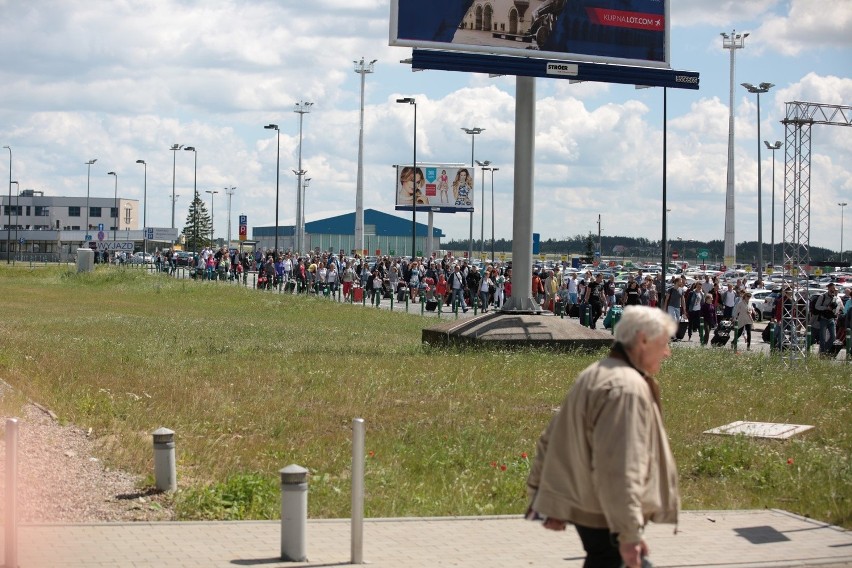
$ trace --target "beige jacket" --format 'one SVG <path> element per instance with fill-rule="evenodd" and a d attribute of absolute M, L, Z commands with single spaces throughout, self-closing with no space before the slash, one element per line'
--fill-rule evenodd
<path fill-rule="evenodd" d="M 669 446 L 660 411 L 651 387 L 644 377 L 622 360 L 610 357 L 585 369 L 568 393 L 559 412 L 555 415 L 538 442 L 537 454 L 527 480 L 532 508 L 541 515 L 593 528 L 607 528 L 613 533 L 618 533 L 620 542 L 637 542 L 642 538 L 643 528 L 649 520 L 661 523 L 676 523 L 680 506 L 676 466 Z"/>

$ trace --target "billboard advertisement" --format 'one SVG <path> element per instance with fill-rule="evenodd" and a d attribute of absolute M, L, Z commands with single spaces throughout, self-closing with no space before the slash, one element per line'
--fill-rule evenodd
<path fill-rule="evenodd" d="M 391 0 L 390 45 L 432 49 L 489 53 L 539 58 L 601 62 L 669 68 L 669 0 Z"/>
<path fill-rule="evenodd" d="M 412 201 L 416 198 L 417 210 L 454 213 L 459 212 L 470 212 L 474 210 L 474 168 L 456 165 L 451 166 L 447 165 L 419 165 L 415 168 L 403 165 L 396 165 L 396 187 L 395 210 L 412 210 Z"/>

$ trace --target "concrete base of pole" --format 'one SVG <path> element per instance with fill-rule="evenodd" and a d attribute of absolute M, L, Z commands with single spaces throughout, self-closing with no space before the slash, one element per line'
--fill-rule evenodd
<path fill-rule="evenodd" d="M 504 347 L 539 346 L 564 351 L 580 349 L 585 350 L 594 350 L 612 345 L 612 336 L 604 329 L 592 329 L 584 327 L 576 320 L 560 318 L 548 311 L 528 312 L 508 311 L 487 313 L 476 317 L 456 321 L 452 320 L 424 329 L 422 333 L 422 341 L 433 346 L 489 346 Z"/>

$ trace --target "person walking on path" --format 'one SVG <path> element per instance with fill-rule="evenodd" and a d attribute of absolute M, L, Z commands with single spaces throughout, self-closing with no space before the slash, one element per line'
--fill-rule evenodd
<path fill-rule="evenodd" d="M 627 306 L 615 330 L 614 343 L 607 358 L 591 365 L 582 371 L 567 394 L 559 410 L 540 437 L 527 482 L 530 501 L 527 518 L 544 518 L 544 528 L 557 531 L 565 530 L 568 523 L 574 524 L 587 555 L 584 566 L 597 568 L 640 567 L 650 551 L 642 533 L 648 521 L 676 524 L 680 508 L 677 469 L 662 420 L 659 385 L 653 377 L 659 372 L 662 362 L 670 356 L 669 339 L 676 329 L 674 321 L 663 311 L 645 306 Z"/>
<path fill-rule="evenodd" d="M 736 327 L 736 333 L 734 339 L 733 346 L 736 347 L 737 340 L 742 334 L 743 329 L 746 333 L 746 340 L 747 350 L 750 350 L 752 328 L 754 321 L 754 311 L 750 304 L 751 292 L 746 291 L 742 294 L 742 298 L 738 301 L 734 307 L 732 317 Z"/>

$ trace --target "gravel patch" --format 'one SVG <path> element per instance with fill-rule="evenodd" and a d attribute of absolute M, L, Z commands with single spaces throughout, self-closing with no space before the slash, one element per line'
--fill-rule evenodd
<path fill-rule="evenodd" d="M 175 520 L 171 496 L 151 489 L 140 489 L 140 477 L 107 468 L 95 454 L 95 443 L 88 432 L 73 426 L 62 426 L 50 411 L 34 404 L 28 404 L 18 422 L 18 522 L 27 523 L 134 521 L 158 521 Z M 5 496 L 5 428 L 7 417 L 2 417 L 3 436 L 0 440 L 0 495 Z M 5 519 L 5 497 L 0 502 L 0 518 Z"/>

